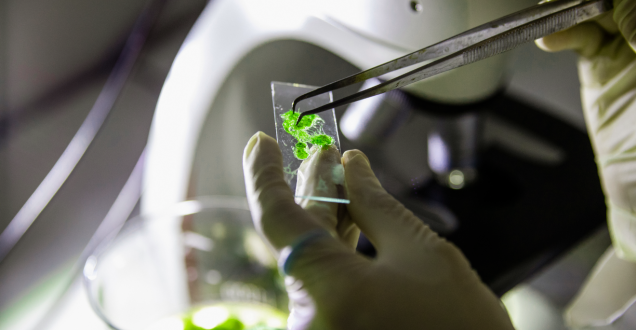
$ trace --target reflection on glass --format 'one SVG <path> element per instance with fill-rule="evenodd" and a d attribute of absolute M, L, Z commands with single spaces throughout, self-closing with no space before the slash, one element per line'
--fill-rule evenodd
<path fill-rule="evenodd" d="M 101 245 L 89 258 L 84 268 L 84 277 L 91 303 L 94 309 L 103 320 L 114 329 L 129 330 L 200 330 L 204 329 L 227 330 L 276 329 L 286 327 L 288 301 L 282 278 L 278 273 L 275 257 L 253 227 L 250 214 L 246 207 L 219 207 L 217 202 L 215 207 L 206 208 L 203 204 L 198 211 L 184 216 L 179 204 L 175 207 L 176 213 L 168 212 L 164 215 L 133 219 L 115 239 Z M 160 231 L 172 230 L 180 239 L 179 251 L 167 251 L 158 247 L 166 233 L 159 232 L 153 224 L 174 222 L 175 226 L 163 226 Z M 168 265 L 181 265 L 182 276 L 173 276 L 179 271 Z M 185 303 L 174 303 L 182 296 L 189 297 Z M 181 288 L 176 293 L 165 288 Z"/>
<path fill-rule="evenodd" d="M 449 186 L 454 189 L 460 189 L 464 186 L 465 182 L 465 178 L 463 172 L 459 170 L 454 170 L 450 172 L 449 177 Z"/>

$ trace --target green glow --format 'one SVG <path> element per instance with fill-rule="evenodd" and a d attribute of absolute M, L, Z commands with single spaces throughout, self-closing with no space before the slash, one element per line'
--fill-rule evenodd
<path fill-rule="evenodd" d="M 149 327 L 145 330 L 211 330 L 275 330 L 284 329 L 286 325 L 287 314 L 266 305 L 250 303 L 222 303 L 214 305 L 197 307 L 189 312 L 181 315 L 180 319 L 173 316 L 163 319 Z"/>
<path fill-rule="evenodd" d="M 283 118 L 283 127 L 287 133 L 293 136 L 298 141 L 293 148 L 295 157 L 301 160 L 305 159 L 309 157 L 309 148 L 308 143 L 311 143 L 312 145 L 325 146 L 331 145 L 335 142 L 334 138 L 324 133 L 322 127 L 325 121 L 315 114 L 304 116 L 300 122 L 296 125 L 299 115 L 299 113 L 290 110 L 280 116 Z"/>
<path fill-rule="evenodd" d="M 230 320 L 230 314 L 226 307 L 220 306 L 213 306 L 200 309 L 192 315 L 191 320 L 193 325 L 205 329 L 211 329 L 216 328 Z"/>

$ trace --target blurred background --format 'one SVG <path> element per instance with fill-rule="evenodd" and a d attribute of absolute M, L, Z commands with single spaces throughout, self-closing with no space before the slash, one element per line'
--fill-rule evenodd
<path fill-rule="evenodd" d="M 223 0 L 114 0 L 108 1 L 50 0 L 0 0 L 0 241 L 0 329 L 90 329 L 108 328 L 89 307 L 79 277 L 88 253 L 103 237 L 130 217 L 188 199 L 212 195 L 244 197 L 240 155 L 249 136 L 259 129 L 273 136 L 270 81 L 322 85 L 431 44 L 498 17 L 535 4 L 533 0 L 356 1 L 346 4 L 285 1 Z M 582 113 L 575 53 L 546 54 L 531 42 L 507 54 L 409 88 L 370 105 L 336 110 L 341 130 L 342 149 L 359 148 L 369 154 L 382 184 L 429 224 L 460 247 L 489 286 L 500 296 L 509 293 L 509 311 L 536 311 L 535 317 L 518 316 L 518 329 L 565 329 L 559 313 L 579 289 L 592 266 L 610 244 L 605 223 L 604 203 Z M 435 136 L 444 140 L 452 157 L 435 155 Z M 356 113 L 380 122 L 361 127 L 354 120 Z M 358 250 L 371 256 L 374 250 L 363 237 Z M 455 165 L 436 170 L 438 156 Z M 387 119 L 372 115 L 377 111 L 394 114 Z M 360 85 L 338 93 L 354 92 Z"/>

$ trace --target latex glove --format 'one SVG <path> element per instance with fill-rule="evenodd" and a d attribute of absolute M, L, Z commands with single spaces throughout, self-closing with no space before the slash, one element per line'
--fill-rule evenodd
<path fill-rule="evenodd" d="M 595 21 L 581 24 L 564 31 L 548 36 L 536 42 L 539 47 L 547 51 L 574 50 L 580 54 L 580 59 L 578 64 L 584 113 L 589 133 L 594 149 L 608 208 L 608 220 L 614 246 L 619 257 L 636 262 L 636 52 L 636 0 L 614 0 L 614 10 Z"/>
<path fill-rule="evenodd" d="M 345 173 L 345 183 L 350 203 L 346 206 L 351 221 L 360 228 L 376 247 L 378 258 L 371 260 L 356 253 L 350 240 L 342 235 L 348 231 L 338 231 L 337 208 L 334 204 L 312 202 L 304 208 L 296 204 L 290 189 L 284 181 L 281 152 L 275 140 L 261 132 L 250 139 L 245 149 L 243 162 L 248 201 L 256 225 L 272 246 L 279 250 L 316 228 L 324 228 L 334 233 L 334 237 L 327 235 L 314 240 L 302 248 L 293 263 L 286 281 L 292 306 L 288 327 L 292 329 L 366 329 L 442 329 L 513 329 L 509 319 L 498 299 L 480 280 L 463 255 L 456 247 L 438 236 L 382 188 L 372 171 L 365 155 L 358 151 L 348 151 L 342 157 Z M 334 167 L 332 163 L 327 166 L 314 166 L 304 177 L 315 178 L 329 174 L 321 171 Z M 322 157 L 312 161 L 323 162 L 334 162 L 332 157 Z"/>

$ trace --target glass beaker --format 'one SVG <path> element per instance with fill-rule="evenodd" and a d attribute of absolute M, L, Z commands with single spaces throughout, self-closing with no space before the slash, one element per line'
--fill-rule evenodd
<path fill-rule="evenodd" d="M 237 197 L 215 197 L 200 200 L 183 202 L 160 214 L 130 219 L 122 230 L 100 244 L 87 260 L 84 269 L 84 281 L 93 310 L 113 329 L 130 330 L 198 330 L 204 329 L 227 330 L 278 329 L 285 328 L 288 302 L 283 280 L 278 272 L 275 258 L 272 251 L 254 229 L 245 199 Z"/>

